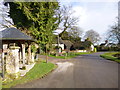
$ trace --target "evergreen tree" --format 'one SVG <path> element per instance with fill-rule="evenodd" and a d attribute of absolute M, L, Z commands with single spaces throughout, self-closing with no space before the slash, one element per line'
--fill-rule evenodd
<path fill-rule="evenodd" d="M 50 45 L 52 41 L 53 37 L 53 31 L 56 30 L 56 29 L 58 25 L 56 23 L 57 18 L 55 16 L 55 12 L 59 7 L 59 3 L 57 2 L 9 2 L 10 8 L 10 13 L 9 11 L 10 16 L 13 20 L 14 23 L 16 27 L 22 30 L 28 34 L 32 36 L 37 40 L 36 42 L 44 48 L 45 48 L 46 44 L 49 44 Z"/>

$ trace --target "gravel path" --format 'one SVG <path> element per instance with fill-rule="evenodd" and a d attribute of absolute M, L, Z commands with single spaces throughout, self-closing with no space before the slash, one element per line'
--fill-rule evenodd
<path fill-rule="evenodd" d="M 55 64 L 58 62 L 64 62 L 72 60 L 70 59 L 61 59 L 53 57 L 48 57 L 48 62 L 51 62 Z M 46 60 L 46 56 L 44 55 L 39 55 L 39 58 L 43 60 Z"/>

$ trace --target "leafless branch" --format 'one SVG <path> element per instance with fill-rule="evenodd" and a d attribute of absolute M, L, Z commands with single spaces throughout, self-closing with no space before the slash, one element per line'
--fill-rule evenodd
<path fill-rule="evenodd" d="M 59 34 L 60 38 L 62 35 L 66 30 L 72 28 L 75 24 L 76 26 L 77 21 L 78 23 L 78 18 L 72 16 L 73 13 L 72 8 L 71 6 L 63 6 L 63 7 L 59 9 L 56 13 L 57 19 L 58 17 L 58 22 L 59 28 L 62 27 L 63 29 L 63 31 Z"/>

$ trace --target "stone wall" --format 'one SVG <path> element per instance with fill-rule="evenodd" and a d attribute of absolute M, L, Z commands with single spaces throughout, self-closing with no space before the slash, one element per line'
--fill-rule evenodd
<path fill-rule="evenodd" d="M 17 73 L 19 72 L 19 55 L 18 50 L 19 52 L 19 47 L 10 47 L 10 49 L 7 55 L 6 62 L 6 72 L 9 74 L 11 74 L 14 73 L 12 74 Z"/>

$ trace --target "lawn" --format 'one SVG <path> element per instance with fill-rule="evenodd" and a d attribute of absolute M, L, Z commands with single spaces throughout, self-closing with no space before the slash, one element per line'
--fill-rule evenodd
<path fill-rule="evenodd" d="M 19 78 L 13 81 L 6 84 L 5 82 L 2 86 L 2 88 L 9 88 L 14 86 L 18 84 L 23 84 L 30 81 L 41 78 L 50 72 L 57 67 L 57 66 L 49 62 L 47 63 L 44 61 L 40 61 L 42 62 L 37 62 L 33 68 L 24 76 L 23 77 L 19 77 Z"/>
<path fill-rule="evenodd" d="M 118 62 L 119 63 L 120 63 L 120 59 L 118 59 L 118 58 L 113 56 L 113 55 L 118 54 L 120 54 L 120 52 L 108 52 L 110 53 L 105 53 L 101 55 L 100 56 L 106 59 Z"/>
<path fill-rule="evenodd" d="M 0 75 L 0 90 L 2 89 L 2 79 Z"/>
<path fill-rule="evenodd" d="M 67 54 L 66 53 L 62 54 L 62 56 L 49 55 L 47 56 L 58 58 L 64 59 L 68 59 L 81 55 L 86 54 L 90 54 L 90 52 L 71 52 Z"/>

